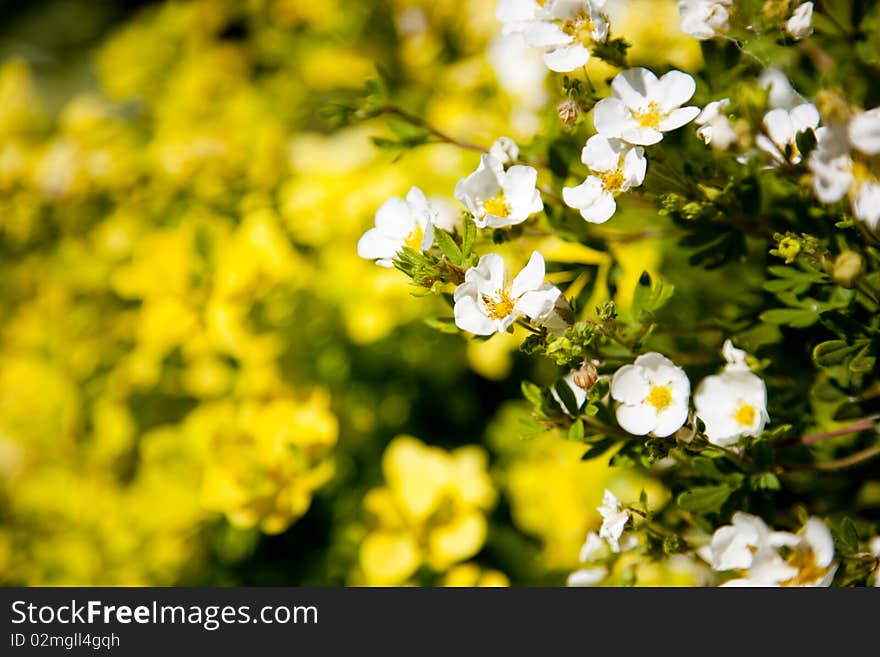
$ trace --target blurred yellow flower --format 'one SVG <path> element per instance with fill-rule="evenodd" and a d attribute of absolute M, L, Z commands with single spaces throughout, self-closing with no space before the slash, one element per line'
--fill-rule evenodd
<path fill-rule="evenodd" d="M 474 446 L 461 447 L 451 452 L 435 447 L 430 447 L 409 436 L 399 436 L 390 443 L 384 454 L 382 462 L 386 485 L 372 490 L 364 497 L 364 508 L 375 527 L 364 539 L 360 548 L 360 566 L 366 583 L 372 585 L 396 585 L 405 582 L 423 563 L 435 571 L 445 571 L 455 564 L 474 556 L 484 544 L 487 531 L 485 512 L 495 504 L 496 494 L 486 469 L 487 456 L 481 448 Z"/>

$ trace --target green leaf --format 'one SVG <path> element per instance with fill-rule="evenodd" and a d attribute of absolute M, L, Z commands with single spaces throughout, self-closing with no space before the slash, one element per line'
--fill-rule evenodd
<path fill-rule="evenodd" d="M 456 334 L 460 331 L 452 319 L 446 318 L 427 318 L 423 320 L 428 326 L 443 333 L 452 334 Z"/>
<path fill-rule="evenodd" d="M 556 392 L 563 404 L 564 409 L 570 414 L 574 416 L 579 415 L 579 407 L 574 393 L 569 386 L 564 380 L 559 380 L 555 386 Z"/>
<path fill-rule="evenodd" d="M 540 408 L 543 404 L 543 395 L 541 390 L 538 386 L 531 382 L 525 380 L 521 382 L 521 388 L 523 395 L 531 404 L 537 408 Z"/>
<path fill-rule="evenodd" d="M 458 265 L 462 264 L 462 251 L 449 234 L 449 233 L 436 226 L 434 228 L 434 239 L 440 249 L 453 264 Z"/>
<path fill-rule="evenodd" d="M 858 534 L 852 520 L 848 517 L 844 517 L 839 524 L 835 533 L 840 551 L 844 554 L 850 554 L 855 553 L 858 549 Z"/>
<path fill-rule="evenodd" d="M 583 442 L 584 436 L 584 428 L 583 424 L 581 420 L 577 419 L 571 425 L 567 433 L 567 439 L 571 441 L 578 442 Z"/>
<path fill-rule="evenodd" d="M 593 459 L 603 455 L 616 444 L 617 440 L 613 438 L 604 438 L 592 444 L 588 450 L 582 455 L 581 460 L 584 461 Z"/>
<path fill-rule="evenodd" d="M 841 364 L 854 354 L 859 349 L 859 345 L 849 345 L 845 340 L 830 340 L 817 344 L 814 348 L 812 354 L 814 362 L 821 367 L 828 367 Z"/>
<path fill-rule="evenodd" d="M 719 512 L 721 508 L 735 489 L 728 485 L 724 484 L 715 486 L 705 486 L 697 487 L 683 492 L 678 496 L 676 501 L 679 507 L 687 511 L 700 514 L 713 513 Z"/>
<path fill-rule="evenodd" d="M 465 218 L 463 225 L 463 233 L 461 250 L 462 264 L 467 264 L 472 252 L 472 248 L 476 238 L 477 229 L 475 223 L 469 218 Z"/>
<path fill-rule="evenodd" d="M 796 328 L 805 328 L 810 326 L 818 320 L 818 314 L 815 310 L 809 309 L 783 308 L 779 308 L 766 311 L 760 315 L 760 319 L 766 323 L 778 325 L 786 325 Z"/>
<path fill-rule="evenodd" d="M 643 271 L 635 288 L 633 295 L 632 307 L 634 316 L 641 319 L 644 314 L 649 314 L 653 313 L 664 305 L 671 297 L 674 291 L 674 286 L 658 279 L 655 282 L 647 271 Z"/>

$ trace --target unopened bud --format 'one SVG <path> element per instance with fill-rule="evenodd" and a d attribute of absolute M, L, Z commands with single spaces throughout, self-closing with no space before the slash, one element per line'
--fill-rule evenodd
<path fill-rule="evenodd" d="M 598 378 L 598 373 L 596 367 L 591 363 L 585 361 L 580 368 L 573 373 L 573 383 L 584 390 L 589 390 L 596 382 Z"/>
<path fill-rule="evenodd" d="M 560 121 L 563 125 L 568 126 L 574 125 L 578 118 L 580 113 L 579 107 L 575 101 L 570 99 L 565 101 L 557 106 L 557 113 Z"/>
<path fill-rule="evenodd" d="M 859 253 L 852 251 L 845 251 L 835 258 L 832 268 L 832 277 L 835 282 L 845 287 L 851 287 L 862 272 L 864 263 L 862 257 Z"/>

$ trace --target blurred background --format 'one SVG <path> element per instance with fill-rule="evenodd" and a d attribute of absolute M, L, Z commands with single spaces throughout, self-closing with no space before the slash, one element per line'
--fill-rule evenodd
<path fill-rule="evenodd" d="M 558 81 L 548 80 L 540 55 L 515 37 L 501 38 L 492 0 L 198 0 L 187 2 L 48 0 L 0 3 L 0 581 L 6 585 L 503 585 L 562 584 L 573 567 L 606 485 L 633 498 L 643 486 L 656 501 L 666 494 L 656 483 L 623 478 L 600 461 L 580 462 L 584 446 L 529 427 L 519 380 L 552 381 L 560 372 L 517 353 L 518 334 L 475 343 L 428 328 L 423 318 L 448 313 L 435 298 L 417 298 L 403 275 L 357 258 L 356 243 L 383 201 L 418 184 L 452 222 L 460 215 L 451 193 L 457 179 L 474 170 L 480 154 L 438 144 L 395 156 L 372 146 L 384 122 L 332 131 L 319 117 L 321 108 L 375 76 L 377 64 L 396 80 L 407 108 L 458 138 L 488 145 L 501 134 L 525 143 L 557 123 Z M 612 29 L 634 43 L 631 62 L 699 67 L 699 46 L 679 32 L 675 2 L 615 2 Z M 547 236 L 507 250 L 523 260 L 534 247 L 552 259 L 594 265 L 593 303 L 615 295 L 622 307 L 641 270 L 660 267 L 658 247 L 639 241 L 606 254 Z M 699 576 L 690 564 L 639 565 L 642 583 L 691 584 Z M 591 75 L 600 80 L 613 71 L 591 61 Z"/>

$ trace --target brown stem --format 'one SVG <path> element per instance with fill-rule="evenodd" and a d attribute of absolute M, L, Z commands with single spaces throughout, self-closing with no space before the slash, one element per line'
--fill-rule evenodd
<path fill-rule="evenodd" d="M 818 442 L 832 438 L 875 428 L 875 423 L 879 416 L 873 416 L 858 420 L 844 427 L 834 430 L 826 432 L 805 435 L 800 438 L 799 442 L 806 445 Z"/>
<path fill-rule="evenodd" d="M 388 105 L 382 108 L 382 113 L 394 115 L 413 125 L 423 128 L 427 130 L 443 142 L 451 144 L 467 150 L 471 150 L 483 153 L 488 152 L 488 148 L 466 141 L 454 138 L 446 133 L 441 131 L 420 117 L 410 113 L 400 107 L 393 105 Z"/>
<path fill-rule="evenodd" d="M 824 462 L 813 464 L 812 468 L 817 470 L 830 471 L 847 468 L 880 455 L 880 444 L 878 444 L 845 457 Z"/>

